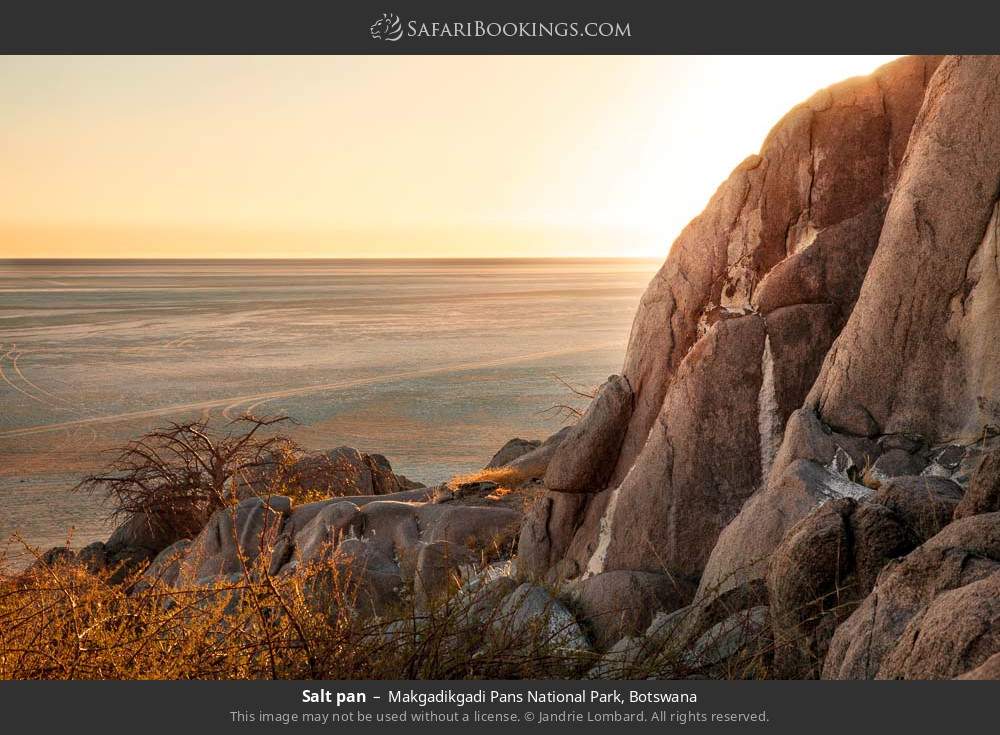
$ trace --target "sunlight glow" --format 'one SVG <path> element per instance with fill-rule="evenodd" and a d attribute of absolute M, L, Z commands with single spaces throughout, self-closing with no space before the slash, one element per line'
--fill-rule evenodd
<path fill-rule="evenodd" d="M 769 128 L 792 106 L 833 81 L 870 72 L 892 57 L 613 57 L 388 56 L 375 57 L 0 57 L 0 257 L 372 257 L 663 256 L 673 239 L 742 158 L 757 151 Z"/>

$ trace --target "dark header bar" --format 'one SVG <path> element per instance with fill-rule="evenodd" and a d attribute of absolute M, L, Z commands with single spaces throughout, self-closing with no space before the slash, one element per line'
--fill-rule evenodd
<path fill-rule="evenodd" d="M 291 0 L 263 2 L 259 0 L 206 0 L 196 3 L 133 0 L 129 2 L 24 0 L 6 3 L 0 13 L 0 53 L 211 53 L 438 54 L 807 53 L 916 53 L 995 52 L 1000 50 L 996 4 L 954 1 L 926 13 L 919 4 L 896 2 L 793 3 L 789 2 L 671 2 L 648 0 L 529 2 L 479 2 L 448 0 Z"/>

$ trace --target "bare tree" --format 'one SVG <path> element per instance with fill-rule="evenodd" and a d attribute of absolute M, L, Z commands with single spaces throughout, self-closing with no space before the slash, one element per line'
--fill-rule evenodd
<path fill-rule="evenodd" d="M 559 403 L 538 412 L 543 415 L 549 414 L 558 417 L 562 417 L 576 423 L 583 415 L 583 410 L 580 409 L 567 403 Z M 550 375 L 574 396 L 580 398 L 584 398 L 589 401 L 594 399 L 597 392 L 597 388 L 593 388 L 588 390 L 574 386 L 557 374 Z"/>
<path fill-rule="evenodd" d="M 233 420 L 220 429 L 212 428 L 207 420 L 176 424 L 154 430 L 127 444 L 103 472 L 85 477 L 74 489 L 102 493 L 112 500 L 112 514 L 120 520 L 143 518 L 155 536 L 174 540 L 197 534 L 214 510 L 236 501 L 240 495 L 261 488 L 269 473 L 297 450 L 288 437 L 271 433 L 271 428 L 291 419 L 284 416 L 260 418 L 248 414 Z"/>

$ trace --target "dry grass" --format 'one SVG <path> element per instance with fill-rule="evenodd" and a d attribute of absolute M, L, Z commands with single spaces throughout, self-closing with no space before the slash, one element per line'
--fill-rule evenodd
<path fill-rule="evenodd" d="M 872 490 L 878 490 L 881 486 L 881 481 L 874 471 L 874 464 L 870 457 L 866 454 L 864 467 L 861 469 L 859 477 L 852 480 L 867 487 Z"/>
<path fill-rule="evenodd" d="M 497 486 L 481 497 L 481 501 L 488 504 L 495 503 L 513 508 L 523 513 L 527 513 L 533 504 L 541 494 L 541 485 L 515 467 L 504 466 L 497 468 L 487 468 L 474 473 L 456 476 L 446 483 L 447 490 L 467 503 L 476 503 L 477 499 L 463 493 L 462 486 L 475 486 L 480 483 L 492 483 Z"/>
<path fill-rule="evenodd" d="M 453 491 L 461 485 L 486 482 L 492 482 L 503 488 L 510 490 L 517 489 L 532 479 L 516 468 L 508 466 L 494 468 L 487 468 L 471 474 L 455 476 L 447 484 Z"/>
<path fill-rule="evenodd" d="M 176 590 L 155 582 L 137 585 L 138 575 L 123 584 L 110 583 L 108 573 L 94 573 L 77 564 L 56 562 L 50 565 L 37 564 L 25 574 L 0 578 L 0 679 L 248 679 L 269 678 L 370 679 L 575 677 L 594 663 L 594 655 L 561 648 L 559 632 L 540 626 L 517 630 L 500 615 L 499 606 L 469 595 L 456 595 L 420 610 L 410 600 L 371 618 L 345 613 L 359 606 L 359 589 L 336 566 L 275 578 L 250 565 L 242 577 L 203 588 Z M 315 581 L 322 580 L 323 596 L 316 596 Z"/>
<path fill-rule="evenodd" d="M 640 641 L 630 653 L 615 658 L 564 646 L 566 630 L 553 630 L 544 614 L 517 625 L 499 602 L 511 587 L 483 588 L 474 595 L 457 575 L 448 594 L 417 605 L 413 593 L 404 591 L 403 602 L 377 608 L 377 615 L 355 613 L 365 607 L 364 592 L 334 555 L 293 575 L 268 575 L 263 554 L 256 563 L 244 561 L 242 572 L 208 587 L 173 589 L 149 574 L 134 573 L 122 584 L 111 582 L 113 570 L 91 571 L 78 562 L 38 563 L 21 575 L 0 577 L 0 679 L 471 679 L 570 678 L 672 679 L 695 678 L 753 679 L 773 677 L 774 638 L 787 645 L 786 635 L 773 635 L 737 615 L 731 627 L 700 635 L 700 648 L 693 647 L 688 623 L 703 612 L 693 608 L 665 634 Z M 714 611 L 715 620 L 739 611 L 735 608 Z"/>

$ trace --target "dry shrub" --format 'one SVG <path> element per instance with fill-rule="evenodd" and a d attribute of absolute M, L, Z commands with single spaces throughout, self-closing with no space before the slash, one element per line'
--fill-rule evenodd
<path fill-rule="evenodd" d="M 175 589 L 140 568 L 119 584 L 116 569 L 90 569 L 77 558 L 44 560 L 36 552 L 36 563 L 24 573 L 0 575 L 0 679 L 460 679 L 580 678 L 602 660 L 597 653 L 566 648 L 562 630 L 552 630 L 542 615 L 527 625 L 516 625 L 500 604 L 501 595 L 482 597 L 461 589 L 463 579 L 455 577 L 451 595 L 418 605 L 411 593 L 376 616 L 355 614 L 363 588 L 335 554 L 292 574 L 270 575 L 265 552 L 254 563 L 240 556 L 240 572 L 211 585 Z M 119 504 L 118 511 L 154 513 L 168 523 L 194 522 L 181 505 L 194 497 L 197 502 L 227 504 L 227 494 L 242 476 L 284 456 L 286 444 L 254 437 L 269 424 L 251 418 L 257 430 L 215 436 L 202 424 L 183 425 L 139 439 L 123 452 L 117 473 L 89 479 L 89 489 L 104 488 Z M 607 678 L 767 678 L 773 645 L 769 635 L 753 638 L 748 629 L 746 641 L 735 654 L 719 664 L 698 660 L 682 637 L 666 637 L 637 658 L 603 670 Z M 495 468 L 452 480 L 452 484 L 487 481 L 509 488 L 521 487 L 528 479 L 512 468 Z M 167 462 L 163 454 L 170 450 L 177 459 Z M 511 550 L 498 548 L 496 556 L 506 556 Z"/>
<path fill-rule="evenodd" d="M 113 514 L 118 521 L 141 517 L 153 536 L 168 542 L 196 535 L 214 511 L 257 489 L 264 478 L 295 452 L 294 445 L 284 436 L 269 434 L 272 427 L 288 421 L 287 417 L 260 418 L 245 414 L 217 430 L 204 421 L 176 424 L 157 429 L 126 444 L 104 472 L 86 477 L 73 489 L 102 494 L 110 499 Z"/>
<path fill-rule="evenodd" d="M 539 412 L 540 414 L 560 418 L 574 423 L 582 417 L 585 409 L 566 403 L 558 403 Z M 599 387 L 586 388 L 579 386 L 575 386 L 558 375 L 552 373 L 551 377 L 557 382 L 575 399 L 585 399 L 588 403 L 595 398 Z"/>

